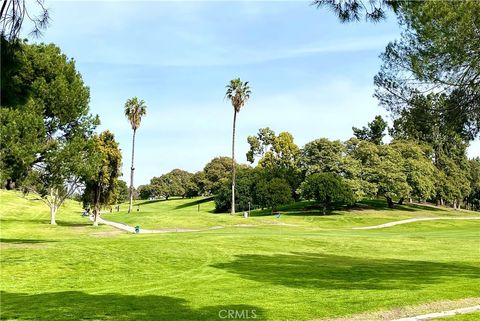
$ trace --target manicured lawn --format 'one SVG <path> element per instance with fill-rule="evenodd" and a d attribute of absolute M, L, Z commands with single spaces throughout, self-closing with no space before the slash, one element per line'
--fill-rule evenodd
<path fill-rule="evenodd" d="M 227 214 L 218 214 L 214 212 L 214 203 L 211 199 L 199 198 L 193 199 L 174 199 L 167 201 L 162 200 L 144 201 L 137 201 L 133 213 L 127 214 L 128 203 L 121 205 L 120 212 L 105 213 L 102 217 L 109 220 L 125 223 L 132 226 L 139 225 L 143 228 L 149 229 L 162 228 L 204 228 L 216 226 L 254 225 L 269 226 L 277 226 L 285 224 L 296 225 L 302 229 L 344 229 L 350 227 L 375 225 L 393 221 L 418 217 L 443 217 L 466 216 L 480 216 L 479 212 L 461 211 L 425 205 L 398 206 L 394 209 L 387 209 L 385 201 L 381 200 L 364 202 L 360 207 L 350 210 L 335 210 L 324 216 L 320 210 L 315 208 L 311 202 L 300 202 L 280 208 L 280 219 L 273 215 L 270 210 L 253 210 L 249 219 L 243 219 L 241 211 L 234 216 Z"/>
<path fill-rule="evenodd" d="M 214 205 L 210 202 L 201 203 L 199 213 L 195 200 L 175 200 L 140 205 L 140 211 L 132 214 L 116 213 L 105 215 L 108 219 L 151 227 L 205 227 L 222 225 L 227 228 L 202 232 L 143 235 L 126 234 L 105 226 L 94 228 L 88 220 L 80 216 L 81 210 L 78 204 L 71 202 L 58 213 L 58 226 L 48 226 L 48 208 L 39 201 L 24 199 L 11 192 L 1 191 L 1 320 L 222 320 L 226 310 L 235 310 L 260 320 L 301 320 L 324 319 L 443 300 L 477 297 L 480 290 L 480 221 L 435 221 L 415 223 L 378 230 L 352 230 L 351 226 L 370 225 L 417 216 L 457 215 L 466 216 L 473 213 L 414 208 L 384 210 L 379 207 L 362 211 L 340 212 L 330 216 L 320 217 L 308 212 L 284 214 L 278 219 L 271 215 L 254 217 L 247 219 L 210 213 Z M 259 226 L 239 228 L 236 224 L 254 224 Z M 272 224 L 279 222 L 301 226 Z"/>

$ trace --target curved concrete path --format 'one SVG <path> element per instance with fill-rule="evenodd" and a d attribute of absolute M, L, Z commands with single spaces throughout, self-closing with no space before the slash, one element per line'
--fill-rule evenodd
<path fill-rule="evenodd" d="M 171 233 L 199 232 L 211 230 L 222 229 L 226 226 L 214 226 L 207 228 L 200 229 L 180 228 L 176 228 L 150 229 L 144 229 L 140 228 L 139 234 L 148 234 Z M 103 224 L 108 225 L 121 230 L 131 233 L 135 233 L 135 228 L 126 224 L 107 220 L 103 219 L 100 215 L 97 219 L 98 224 Z M 300 226 L 302 225 L 289 224 L 281 222 L 276 222 L 272 224 L 239 224 L 228 226 L 226 227 L 247 228 L 269 225 L 270 226 Z M 93 223 L 93 216 L 89 216 L 89 218 Z"/>
<path fill-rule="evenodd" d="M 415 218 L 397 221 L 382 224 L 373 226 L 359 227 L 355 227 L 351 229 L 354 229 L 362 230 L 365 229 L 377 229 L 390 227 L 398 225 L 411 223 L 421 221 L 442 220 L 476 220 L 480 219 L 480 216 L 476 216 L 472 217 L 439 217 L 419 218 Z"/>
<path fill-rule="evenodd" d="M 471 313 L 480 311 L 480 305 L 477 305 L 477 306 L 462 308 L 446 311 L 435 313 L 433 313 L 422 315 L 417 316 L 398 319 L 392 320 L 395 321 L 422 321 L 431 320 L 463 314 Z"/>
<path fill-rule="evenodd" d="M 139 234 L 148 234 L 171 233 L 194 232 L 219 229 L 225 228 L 222 226 L 215 226 L 210 228 L 202 229 L 198 229 L 176 228 L 168 228 L 151 230 L 149 229 L 141 229 L 140 227 Z M 126 224 L 110 221 L 104 219 L 99 216 L 97 219 L 97 223 L 108 225 L 121 230 L 131 233 L 135 233 L 135 228 Z M 90 220 L 93 221 L 93 216 L 89 216 Z"/>

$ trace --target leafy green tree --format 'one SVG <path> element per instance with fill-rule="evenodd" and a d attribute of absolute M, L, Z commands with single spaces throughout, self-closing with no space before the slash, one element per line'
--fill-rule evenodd
<path fill-rule="evenodd" d="M 175 169 L 170 172 L 159 177 L 152 178 L 150 184 L 155 191 L 155 195 L 161 196 L 168 200 L 172 196 L 176 196 L 187 197 L 192 184 L 193 174 L 183 170 Z"/>
<path fill-rule="evenodd" d="M 380 163 L 380 159 L 378 155 L 378 146 L 368 141 L 352 138 L 346 142 L 345 141 L 346 153 L 344 160 L 344 171 L 343 176 L 346 182 L 354 194 L 355 201 L 359 201 L 365 198 L 372 198 L 377 196 L 378 185 L 374 179 L 375 170 L 376 166 Z"/>
<path fill-rule="evenodd" d="M 67 146 L 73 139 L 82 138 L 89 139 L 98 123 L 98 118 L 89 114 L 89 89 L 84 84 L 80 74 L 75 70 L 75 62 L 62 54 L 59 48 L 53 45 L 38 44 L 30 45 L 24 42 L 18 42 L 19 49 L 12 51 L 22 59 L 13 58 L 18 62 L 14 67 L 10 66 L 4 70 L 3 61 L 7 60 L 2 49 L 2 103 L 0 111 L 0 118 L 2 122 L 0 145 L 0 165 L 3 179 L 10 182 L 10 187 L 15 183 L 18 188 L 34 168 L 43 166 L 48 154 L 54 146 Z"/>
<path fill-rule="evenodd" d="M 115 203 L 122 203 L 128 200 L 129 198 L 129 189 L 126 182 L 122 180 L 118 179 L 116 182 L 115 193 Z"/>
<path fill-rule="evenodd" d="M 392 208 L 394 204 L 393 200 L 403 198 L 409 195 L 411 189 L 407 181 L 407 177 L 403 170 L 404 166 L 404 160 L 399 152 L 389 145 L 377 145 L 368 141 L 360 140 L 353 138 L 347 142 L 346 177 L 347 181 L 357 197 L 362 196 L 368 197 L 379 196 L 385 197 L 387 201 L 388 206 Z"/>
<path fill-rule="evenodd" d="M 236 120 L 237 114 L 249 99 L 251 94 L 251 91 L 247 81 L 243 82 L 239 79 L 241 78 L 237 78 L 230 81 L 230 83 L 225 87 L 227 88 L 225 96 L 231 103 L 234 109 L 233 127 L 232 138 L 232 200 L 231 202 L 232 206 L 231 210 L 231 214 L 235 214 L 235 176 L 236 172 L 235 159 L 235 138 Z"/>
<path fill-rule="evenodd" d="M 23 190 L 27 193 L 31 192 L 40 196 L 42 200 L 50 209 L 50 224 L 55 225 L 57 212 L 67 198 L 72 197 L 75 192 L 84 184 L 84 177 L 92 172 L 92 164 L 99 162 L 96 156 L 93 152 L 93 140 L 86 141 L 82 138 L 78 137 L 64 142 L 53 142 L 46 154 L 43 162 L 29 172 L 29 174 L 24 182 Z"/>
<path fill-rule="evenodd" d="M 480 2 L 476 1 L 403 1 L 397 14 L 402 31 L 402 37 L 398 40 L 389 44 L 382 56 L 383 64 L 375 79 L 377 89 L 375 94 L 386 108 L 397 114 L 412 107 L 412 103 L 426 92 L 433 92 L 442 93 L 447 99 L 447 103 L 442 111 L 442 115 L 452 127 L 457 129 L 460 123 L 462 132 L 470 138 L 474 137 L 480 130 L 480 66 L 480 53 L 477 49 L 480 45 L 479 28 Z"/>
<path fill-rule="evenodd" d="M 44 158 L 46 146 L 45 139 L 46 134 L 42 115 L 37 111 L 32 101 L 30 101 L 23 109 L 1 108 L 0 113 L 0 122 L 3 124 L 0 127 L 0 160 L 1 168 L 0 175 L 2 183 L 6 182 L 6 189 L 13 189 L 16 184 L 18 188 L 29 174 L 34 164 L 39 162 L 37 153 L 42 153 Z"/>
<path fill-rule="evenodd" d="M 144 101 L 140 100 L 136 97 L 132 97 L 134 98 L 128 99 L 124 106 L 124 112 L 131 125 L 133 131 L 132 142 L 131 172 L 130 177 L 130 192 L 128 213 L 130 213 L 132 209 L 133 199 L 133 193 L 134 187 L 133 183 L 134 175 L 134 162 L 135 140 L 136 132 L 140 125 L 142 118 L 146 113 L 146 106 Z"/>
<path fill-rule="evenodd" d="M 465 156 L 461 158 L 455 158 L 450 155 L 442 153 L 436 162 L 437 168 L 441 168 L 437 172 L 436 199 L 438 204 L 444 205 L 448 204 L 452 205 L 455 209 L 460 206 L 460 202 L 470 194 L 470 188 L 468 160 Z"/>
<path fill-rule="evenodd" d="M 462 122 L 462 133 L 471 138 L 478 134 L 480 127 L 480 81 L 478 76 L 480 72 L 480 53 L 477 49 L 480 45 L 479 28 L 480 2 L 475 0 L 455 1 L 440 1 L 432 0 L 418 1 L 396 0 L 316 0 L 312 3 L 318 7 L 326 7 L 332 10 L 342 22 L 358 21 L 363 17 L 368 21 L 377 21 L 385 18 L 387 9 L 391 9 L 397 16 L 399 24 L 402 29 L 401 38 L 389 44 L 382 56 L 384 62 L 374 81 L 377 87 L 376 94 L 382 105 L 396 114 L 411 107 L 413 100 L 427 92 L 441 92 L 448 97 L 449 107 L 444 109 L 443 116 L 455 127 Z"/>
<path fill-rule="evenodd" d="M 340 176 L 332 173 L 316 173 L 306 177 L 301 186 L 302 196 L 306 199 L 313 199 L 322 205 L 323 210 L 323 214 L 325 214 L 327 209 L 334 203 L 337 202 L 345 204 L 353 204 L 354 196 L 347 183 L 344 182 Z"/>
<path fill-rule="evenodd" d="M 198 171 L 193 175 L 189 189 L 188 193 L 190 198 L 191 197 L 201 195 L 209 195 L 209 193 L 206 188 L 206 187 L 209 183 L 207 180 L 206 175 L 204 171 Z"/>
<path fill-rule="evenodd" d="M 263 196 L 264 194 L 264 204 L 259 204 L 266 207 L 271 208 L 272 213 L 277 210 L 278 206 L 283 205 L 289 204 L 293 201 L 290 184 L 284 179 L 278 178 L 274 178 L 267 183 L 267 184 L 256 187 Z M 265 188 L 265 190 L 261 189 Z"/>
<path fill-rule="evenodd" d="M 247 154 L 247 158 L 252 164 L 255 160 L 255 157 L 260 157 L 257 166 L 263 169 L 265 174 L 269 179 L 276 178 L 284 179 L 289 182 L 291 189 L 291 194 L 298 198 L 296 192 L 302 180 L 302 173 L 300 167 L 300 163 L 301 153 L 299 148 L 294 142 L 293 136 L 287 132 L 283 132 L 276 136 L 274 132 L 268 128 L 259 129 L 259 133 L 256 137 L 251 135 L 248 139 L 250 146 L 250 150 Z"/>
<path fill-rule="evenodd" d="M 203 171 L 204 173 L 201 178 L 203 182 L 205 194 L 210 195 L 215 195 L 221 186 L 221 182 L 226 179 L 231 180 L 232 166 L 232 159 L 228 157 L 216 157 L 206 164 Z"/>
<path fill-rule="evenodd" d="M 259 129 L 257 136 L 248 136 L 247 141 L 250 146 L 250 148 L 246 155 L 247 159 L 250 163 L 254 163 L 256 157 L 260 157 L 264 155 L 273 144 L 276 138 L 275 132 L 268 127 Z"/>
<path fill-rule="evenodd" d="M 240 167 L 238 171 L 236 191 L 236 208 L 243 210 L 258 208 L 272 208 L 272 212 L 280 205 L 287 204 L 293 201 L 291 187 L 285 179 L 277 178 L 269 178 L 267 172 L 261 167 L 252 168 L 248 167 Z M 225 212 L 231 208 L 231 191 L 230 186 L 232 182 L 228 179 L 224 179 L 221 186 L 215 195 L 214 199 L 217 212 Z"/>
<path fill-rule="evenodd" d="M 424 201 L 429 199 L 434 196 L 435 188 L 435 173 L 436 169 L 431 158 L 431 149 L 427 146 L 422 146 L 413 141 L 399 140 L 395 140 L 391 143 L 391 147 L 395 150 L 399 152 L 403 160 L 403 170 L 406 176 L 411 191 L 409 197 L 418 199 L 420 201 Z M 400 199 L 401 204 L 404 199 Z"/>
<path fill-rule="evenodd" d="M 30 99 L 32 87 L 28 78 L 32 76 L 33 72 L 30 66 L 28 55 L 25 48 L 27 42 L 18 40 L 7 40 L 0 36 L 1 46 L 1 80 L 0 84 L 1 90 L 1 103 L 2 107 L 9 106 L 16 106 L 23 105 Z"/>
<path fill-rule="evenodd" d="M 480 157 L 477 157 L 469 160 L 470 170 L 470 193 L 466 199 L 466 204 L 470 209 L 480 211 Z"/>
<path fill-rule="evenodd" d="M 390 208 L 394 207 L 393 198 L 400 199 L 404 198 L 408 195 L 410 195 L 411 188 L 407 181 L 407 175 L 403 172 L 404 164 L 404 160 L 399 152 L 389 145 L 379 146 L 378 154 L 380 161 L 375 168 L 372 176 L 373 180 L 378 186 L 377 195 L 385 197 Z"/>
<path fill-rule="evenodd" d="M 153 186 L 149 184 L 145 184 L 147 185 L 140 185 L 138 188 L 138 197 L 143 200 L 147 200 L 148 199 L 157 197 L 155 193 L 155 190 Z"/>
<path fill-rule="evenodd" d="M 382 141 L 385 135 L 385 132 L 387 128 L 387 122 L 383 120 L 383 118 L 379 115 L 377 115 L 372 122 L 368 123 L 368 127 L 364 127 L 360 129 L 355 127 L 352 127 L 353 132 L 355 137 L 362 140 L 366 140 L 378 145 L 382 144 Z"/>
<path fill-rule="evenodd" d="M 344 171 L 344 160 L 345 146 L 339 140 L 331 141 L 326 138 L 320 138 L 306 144 L 301 151 L 301 166 L 307 177 L 308 176 L 315 173 L 328 172 L 340 174 Z"/>
<path fill-rule="evenodd" d="M 434 174 L 436 183 L 435 187 L 434 200 L 439 204 L 449 203 L 455 207 L 460 203 L 463 198 L 467 196 L 469 192 L 468 183 L 468 173 L 469 169 L 466 155 L 466 151 L 468 144 L 467 138 L 458 132 L 462 130 L 452 128 L 452 124 L 447 122 L 443 115 L 443 111 L 446 107 L 448 102 L 444 95 L 432 94 L 425 96 L 417 96 L 414 103 L 410 109 L 403 110 L 400 117 L 395 120 L 391 133 L 395 140 L 402 139 L 412 140 L 426 144 L 431 148 L 431 159 L 436 169 Z"/>
<path fill-rule="evenodd" d="M 91 171 L 85 178 L 85 189 L 82 197 L 85 204 L 89 204 L 93 207 L 94 220 L 93 225 L 98 226 L 98 216 L 102 207 L 111 204 L 114 199 L 118 178 L 121 174 L 121 165 L 122 157 L 121 152 L 113 134 L 109 131 L 104 131 L 99 135 L 95 135 L 93 139 L 95 144 L 95 153 L 99 156 L 99 161 L 90 165 Z"/>
<path fill-rule="evenodd" d="M 237 182 L 235 192 L 236 192 L 235 201 L 238 202 L 234 205 L 237 209 L 244 210 L 248 209 L 249 205 L 253 208 L 257 205 L 254 204 L 254 187 L 256 183 L 254 169 L 247 167 L 239 167 L 237 174 Z M 227 212 L 232 207 L 231 202 L 231 179 L 223 179 L 221 186 L 216 193 L 214 198 L 216 210 L 218 212 Z"/>

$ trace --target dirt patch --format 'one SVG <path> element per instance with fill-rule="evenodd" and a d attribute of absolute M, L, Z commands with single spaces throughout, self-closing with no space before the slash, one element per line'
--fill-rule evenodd
<path fill-rule="evenodd" d="M 367 313 L 358 314 L 346 317 L 336 318 L 330 318 L 318 319 L 315 321 L 387 321 L 431 313 L 468 307 L 475 306 L 480 304 L 480 298 L 465 298 L 467 299 L 439 301 L 415 306 L 409 306 L 396 308 L 389 310 Z"/>

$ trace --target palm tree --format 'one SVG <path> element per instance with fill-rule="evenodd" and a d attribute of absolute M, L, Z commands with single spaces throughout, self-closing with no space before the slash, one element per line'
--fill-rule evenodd
<path fill-rule="evenodd" d="M 133 196 L 133 192 L 134 186 L 133 187 L 134 171 L 134 161 L 135 139 L 136 131 L 140 126 L 141 121 L 142 117 L 146 114 L 146 107 L 144 100 L 140 100 L 136 97 L 127 100 L 124 107 L 125 116 L 127 117 L 130 122 L 131 126 L 133 130 L 132 149 L 131 170 L 130 180 L 129 197 L 129 206 L 128 213 L 130 213 L 132 209 Z"/>
<path fill-rule="evenodd" d="M 233 127 L 232 142 L 232 183 L 231 214 L 235 214 L 235 180 L 236 176 L 235 155 L 235 138 L 236 118 L 237 114 L 240 110 L 245 104 L 250 97 L 251 92 L 247 81 L 243 83 L 239 77 L 230 81 L 230 83 L 226 87 L 227 89 L 225 97 L 230 101 L 234 109 Z"/>

